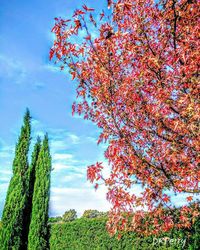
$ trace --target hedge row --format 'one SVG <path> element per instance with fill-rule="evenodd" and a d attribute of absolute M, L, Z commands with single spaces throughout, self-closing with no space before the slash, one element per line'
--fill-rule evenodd
<path fill-rule="evenodd" d="M 144 237 L 140 237 L 134 233 L 125 233 L 119 241 L 116 237 L 110 237 L 105 228 L 106 220 L 102 218 L 88 219 L 82 218 L 74 221 L 65 223 L 53 224 L 51 226 L 50 249 L 53 250 L 118 250 L 155 250 L 153 249 L 159 250 L 188 249 L 193 250 L 200 249 L 200 225 L 199 220 L 193 228 L 188 231 L 175 231 L 163 234 L 159 236 L 159 240 L 160 239 L 164 237 L 168 237 L 175 240 L 180 239 L 179 243 L 175 242 L 176 244 L 166 245 L 160 240 L 160 244 L 158 244 L 158 241 L 154 239 L 155 237 L 151 236 L 143 238 Z M 186 240 L 185 246 L 183 248 L 183 241 Z M 192 237 L 188 237 L 190 233 L 192 233 Z M 153 241 L 157 243 L 156 245 L 153 245 Z"/>

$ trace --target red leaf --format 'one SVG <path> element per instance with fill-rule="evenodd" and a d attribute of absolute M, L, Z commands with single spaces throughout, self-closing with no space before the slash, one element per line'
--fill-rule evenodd
<path fill-rule="evenodd" d="M 50 61 L 53 57 L 55 52 L 54 49 L 50 49 L 49 56 Z"/>
<path fill-rule="evenodd" d="M 111 0 L 107 0 L 107 5 L 109 10 L 111 6 Z"/>
<path fill-rule="evenodd" d="M 193 197 L 191 196 L 189 196 L 186 198 L 188 202 L 191 202 L 193 199 Z"/>
<path fill-rule="evenodd" d="M 85 5 L 82 6 L 85 11 L 94 11 L 94 9 L 93 8 L 89 8 Z"/>

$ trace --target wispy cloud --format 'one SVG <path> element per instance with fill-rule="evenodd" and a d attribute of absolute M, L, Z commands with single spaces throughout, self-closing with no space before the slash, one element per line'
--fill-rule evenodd
<path fill-rule="evenodd" d="M 5 190 L 9 189 L 8 188 L 9 182 L 5 183 L 1 183 L 0 181 L 0 194 L 1 192 L 0 199 L 0 216 L 1 216 L 3 209 L 6 196 L 6 194 Z"/>
<path fill-rule="evenodd" d="M 54 161 L 59 160 L 68 160 L 73 158 L 73 155 L 71 154 L 64 154 L 66 153 L 60 154 L 57 153 L 53 155 L 53 159 Z"/>
<path fill-rule="evenodd" d="M 10 153 L 5 151 L 1 151 L 0 154 L 0 158 L 8 158 L 10 155 Z"/>
<path fill-rule="evenodd" d="M 0 183 L 5 183 L 6 184 L 10 181 L 10 177 L 8 176 L 0 176 Z"/>
<path fill-rule="evenodd" d="M 80 139 L 77 135 L 73 134 L 68 134 L 68 136 L 71 140 L 71 143 L 74 144 L 79 144 L 80 143 Z"/>
<path fill-rule="evenodd" d="M 62 170 L 66 170 L 67 171 L 76 169 L 76 166 L 74 165 L 70 165 L 66 163 L 62 163 L 56 162 L 54 161 L 52 165 L 53 165 L 53 171 L 57 172 Z M 76 162 L 71 162 L 73 163 L 77 163 L 80 161 L 74 161 Z"/>
<path fill-rule="evenodd" d="M 106 190 L 102 188 L 95 192 L 93 187 L 87 180 L 86 174 L 87 166 L 98 161 L 103 161 L 106 166 L 104 171 L 104 175 L 107 176 L 109 172 L 109 167 L 103 156 L 103 152 L 101 148 L 96 146 L 96 138 L 92 136 L 82 135 L 77 134 L 66 129 L 60 129 L 50 128 L 36 119 L 32 119 L 32 125 L 34 142 L 30 145 L 33 150 L 33 145 L 37 136 L 38 135 L 43 136 L 45 130 L 49 133 L 50 148 L 52 156 L 52 168 L 53 170 L 51 176 L 51 200 L 50 213 L 54 215 L 61 214 L 66 210 L 70 208 L 76 209 L 81 214 L 86 209 L 91 209 L 108 210 L 109 205 L 105 198 Z M 0 185 L 8 185 L 12 173 L 11 168 L 11 159 L 14 155 L 14 146 L 5 145 L 2 141 L 3 146 L 1 146 L 0 155 L 5 157 L 3 163 L 5 159 L 10 159 L 10 164 L 8 168 L 4 169 L 0 168 Z M 5 200 L 5 190 L 3 196 Z"/>
<path fill-rule="evenodd" d="M 0 170 L 0 174 L 3 175 L 11 175 L 12 173 L 12 171 L 11 170 L 1 169 Z"/>
<path fill-rule="evenodd" d="M 47 64 L 42 67 L 46 70 L 48 70 L 52 72 L 57 72 L 61 73 L 62 72 L 59 66 L 50 64 Z"/>
<path fill-rule="evenodd" d="M 33 87 L 36 89 L 43 89 L 45 85 L 43 82 L 39 81 L 35 81 L 34 83 L 33 81 Z"/>
<path fill-rule="evenodd" d="M 19 61 L 12 58 L 7 57 L 3 55 L 0 55 L 0 73 L 1 75 L 10 79 L 12 79 L 12 81 L 18 84 L 22 83 L 23 82 L 25 78 L 27 73 L 25 68 L 23 64 Z"/>
<path fill-rule="evenodd" d="M 14 152 L 13 145 L 6 145 L 4 141 L 1 138 L 0 151 L 0 185 L 3 182 L 9 182 L 10 177 L 12 174 L 12 164 Z"/>

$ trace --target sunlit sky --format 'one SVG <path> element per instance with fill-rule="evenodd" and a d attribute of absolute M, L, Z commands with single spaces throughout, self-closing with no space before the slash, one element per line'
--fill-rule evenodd
<path fill-rule="evenodd" d="M 87 182 L 86 175 L 86 166 L 99 161 L 105 161 L 103 153 L 105 147 L 96 145 L 97 137 L 99 132 L 95 125 L 88 121 L 85 121 L 78 116 L 72 117 L 71 112 L 71 107 L 72 103 L 75 99 L 75 83 L 71 81 L 71 77 L 67 73 L 63 73 L 56 69 L 52 62 L 49 62 L 48 54 L 53 42 L 53 37 L 51 33 L 51 29 L 54 23 L 54 17 L 70 17 L 75 9 L 81 7 L 84 3 L 90 7 L 101 10 L 106 6 L 106 1 L 54 0 L 33 0 L 35 1 L 15 0 L 9 1 L 5 0 L 1 0 L 0 17 L 0 115 L 1 119 L 0 126 L 0 216 L 1 216 L 4 204 L 7 189 L 10 178 L 12 174 L 12 162 L 14 155 L 15 144 L 17 140 L 22 123 L 22 119 L 27 106 L 29 108 L 32 116 L 33 143 L 38 134 L 42 136 L 45 132 L 49 133 L 53 167 L 51 191 L 50 214 L 54 216 L 62 214 L 68 209 L 73 208 L 77 210 L 79 215 L 86 209 L 108 210 L 109 205 L 105 198 L 105 188 L 101 187 L 95 192 L 91 184 Z"/>

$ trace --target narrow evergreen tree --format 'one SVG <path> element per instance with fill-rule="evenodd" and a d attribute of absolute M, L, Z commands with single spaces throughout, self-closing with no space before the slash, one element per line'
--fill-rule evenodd
<path fill-rule="evenodd" d="M 26 207 L 28 198 L 28 187 L 27 183 L 28 167 L 28 153 L 30 144 L 31 136 L 30 138 L 31 130 L 31 125 L 30 123 L 31 119 L 30 114 L 28 108 L 24 117 L 24 121 L 15 151 L 15 157 L 13 163 L 13 175 L 10 182 L 8 190 L 5 204 L 2 217 L 2 229 L 0 235 L 0 249 L 3 250 L 14 249 L 12 250 L 24 249 L 25 240 L 23 234 L 23 228 L 24 224 L 25 212 Z"/>
<path fill-rule="evenodd" d="M 46 250 L 49 248 L 48 239 L 48 211 L 49 207 L 50 185 L 51 159 L 48 140 L 48 136 L 46 135 L 43 141 L 37 162 L 36 166 L 34 190 L 33 194 L 32 207 L 31 223 L 30 223 L 28 239 L 28 250 L 34 250 L 38 249 L 41 250 Z"/>
<path fill-rule="evenodd" d="M 25 238 L 26 245 L 26 249 L 27 249 L 28 237 L 30 223 L 32 210 L 32 203 L 34 188 L 35 179 L 35 175 L 36 167 L 39 155 L 39 153 L 41 149 L 41 141 L 40 137 L 38 137 L 36 143 L 35 143 L 31 159 L 31 163 L 30 166 L 28 170 L 28 175 L 27 179 L 28 183 L 28 197 L 27 204 L 25 212 L 25 220 L 23 234 Z"/>

